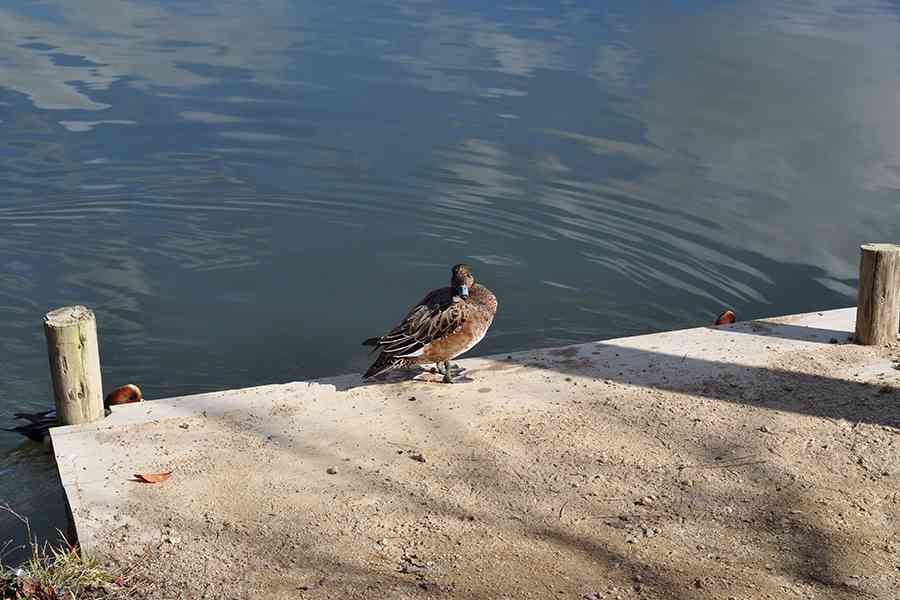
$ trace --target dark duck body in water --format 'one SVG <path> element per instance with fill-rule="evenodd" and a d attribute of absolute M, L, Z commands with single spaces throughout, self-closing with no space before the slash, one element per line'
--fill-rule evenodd
<path fill-rule="evenodd" d="M 433 363 L 444 376 L 443 382 L 452 383 L 450 360 L 471 349 L 484 337 L 494 318 L 498 303 L 493 293 L 487 288 L 475 282 L 470 266 L 463 264 L 453 266 L 450 286 L 433 290 L 411 309 L 401 323 L 382 336 L 366 339 L 362 345 L 373 346 L 382 353 L 362 377 L 367 379 L 392 370 Z"/>
<path fill-rule="evenodd" d="M 28 421 L 27 423 L 10 428 L 5 428 L 2 430 L 18 433 L 38 442 L 47 441 L 49 429 L 58 425 L 57 420 L 56 409 L 51 410 L 32 413 L 13 413 L 16 419 Z M 143 400 L 140 388 L 133 384 L 127 384 L 116 389 L 109 393 L 104 400 L 104 406 L 108 415 L 110 406 L 139 402 Z"/>

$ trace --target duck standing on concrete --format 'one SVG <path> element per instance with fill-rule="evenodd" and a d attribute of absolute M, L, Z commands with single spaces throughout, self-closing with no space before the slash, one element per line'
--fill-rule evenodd
<path fill-rule="evenodd" d="M 57 426 L 57 417 L 55 408 L 50 410 L 33 413 L 14 413 L 15 418 L 28 421 L 28 423 L 10 428 L 3 428 L 2 430 L 21 434 L 39 443 L 47 440 L 49 428 Z M 143 401 L 142 393 L 139 387 L 133 384 L 126 384 L 110 392 L 104 400 L 104 407 L 108 416 L 111 406 Z"/>
<path fill-rule="evenodd" d="M 362 345 L 373 346 L 382 353 L 362 377 L 367 379 L 391 370 L 435 362 L 438 372 L 443 374 L 443 382 L 452 384 L 450 361 L 473 347 L 484 337 L 494 318 L 498 304 L 496 297 L 488 288 L 476 283 L 470 265 L 458 264 L 452 268 L 450 286 L 433 290 L 411 309 L 402 322 L 385 335 L 365 340 Z"/>

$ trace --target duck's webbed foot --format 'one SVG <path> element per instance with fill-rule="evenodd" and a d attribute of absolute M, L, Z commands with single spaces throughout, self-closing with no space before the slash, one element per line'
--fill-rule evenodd
<path fill-rule="evenodd" d="M 452 383 L 452 377 L 464 373 L 465 369 L 461 367 L 457 364 L 453 364 L 448 361 L 435 362 L 435 367 L 430 368 L 431 373 L 443 375 L 442 381 L 445 383 Z"/>

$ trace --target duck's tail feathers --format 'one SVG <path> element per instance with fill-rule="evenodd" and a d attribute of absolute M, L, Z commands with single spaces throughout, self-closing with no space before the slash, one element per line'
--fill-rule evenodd
<path fill-rule="evenodd" d="M 408 362 L 406 359 L 382 353 L 363 375 L 363 379 L 368 379 L 389 371 L 406 367 Z"/>
<path fill-rule="evenodd" d="M 380 337 L 374 337 L 364 340 L 362 343 L 363 346 L 378 346 L 381 339 Z"/>

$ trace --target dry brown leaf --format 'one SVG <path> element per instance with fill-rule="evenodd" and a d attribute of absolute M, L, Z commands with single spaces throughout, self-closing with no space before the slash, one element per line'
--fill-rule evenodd
<path fill-rule="evenodd" d="M 145 483 L 158 483 L 166 480 L 171 477 L 172 471 L 156 473 L 138 473 L 134 475 L 136 479 Z"/>
<path fill-rule="evenodd" d="M 16 598 L 26 598 L 32 600 L 60 600 L 55 590 L 52 586 L 46 586 L 38 581 L 33 579 L 28 579 L 21 583 L 17 593 Z"/>

